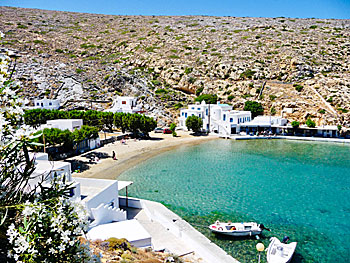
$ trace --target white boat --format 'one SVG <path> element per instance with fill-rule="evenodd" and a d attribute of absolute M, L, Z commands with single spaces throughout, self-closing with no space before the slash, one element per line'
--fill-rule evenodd
<path fill-rule="evenodd" d="M 270 263 L 286 263 L 291 261 L 293 255 L 296 248 L 297 242 L 285 243 L 290 239 L 286 236 L 281 243 L 278 238 L 274 237 L 270 238 L 270 243 L 267 249 L 267 262 Z"/>
<path fill-rule="evenodd" d="M 228 222 L 228 223 L 216 221 L 215 223 L 210 225 L 209 228 L 213 233 L 239 237 L 242 236 L 252 236 L 260 235 L 262 231 L 262 230 L 266 229 L 266 230 L 270 231 L 269 229 L 265 228 L 263 224 L 258 224 L 254 222 L 248 222 L 236 223 Z"/>

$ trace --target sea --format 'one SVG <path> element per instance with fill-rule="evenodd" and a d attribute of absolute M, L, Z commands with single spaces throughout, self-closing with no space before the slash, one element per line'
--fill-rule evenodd
<path fill-rule="evenodd" d="M 350 145 L 339 143 L 309 142 L 301 142 L 285 140 L 252 140 L 238 141 L 219 139 L 192 146 L 183 146 L 152 158 L 123 173 L 118 179 L 135 181 L 133 186 L 129 187 L 129 195 L 160 202 L 179 215 L 228 253 L 241 262 L 257 262 L 258 253 L 255 247 L 258 242 L 262 242 L 266 248 L 272 235 L 281 239 L 285 236 L 298 243 L 292 262 L 350 262 Z M 265 230 L 259 241 L 254 238 L 230 238 L 215 235 L 209 231 L 208 226 L 216 220 L 238 222 L 256 221 L 271 229 L 271 233 Z M 266 252 L 262 252 L 262 262 L 266 262 Z"/>

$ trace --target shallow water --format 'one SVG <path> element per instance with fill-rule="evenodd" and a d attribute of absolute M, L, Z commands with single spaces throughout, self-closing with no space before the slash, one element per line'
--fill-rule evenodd
<path fill-rule="evenodd" d="M 227 239 L 212 234 L 204 227 L 218 219 L 237 221 L 254 220 L 271 228 L 273 232 L 266 232 L 260 241 L 267 246 L 269 237 L 276 236 L 281 239 L 287 234 L 292 241 L 298 241 L 297 250 L 292 262 L 349 262 L 350 255 L 349 236 L 346 229 L 350 226 L 350 146 L 341 144 L 323 143 L 296 142 L 281 140 L 260 140 L 244 141 L 216 140 L 199 145 L 179 148 L 153 158 L 122 174 L 119 180 L 132 180 L 135 184 L 128 190 L 131 195 L 164 203 L 233 256 L 242 262 L 256 262 L 257 256 L 255 246 L 258 241 L 252 239 L 244 240 Z M 262 263 L 266 261 L 264 254 Z"/>

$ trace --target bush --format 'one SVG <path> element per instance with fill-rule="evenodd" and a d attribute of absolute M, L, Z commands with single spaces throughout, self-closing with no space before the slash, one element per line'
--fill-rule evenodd
<path fill-rule="evenodd" d="M 272 106 L 270 110 L 271 115 L 275 115 L 277 111 L 276 111 L 275 107 Z"/>
<path fill-rule="evenodd" d="M 197 88 L 196 92 L 196 96 L 199 96 L 204 89 L 204 87 L 200 87 L 198 88 Z"/>
<path fill-rule="evenodd" d="M 250 111 L 252 115 L 252 118 L 257 117 L 255 116 L 262 115 L 264 112 L 264 110 L 261 103 L 254 101 L 247 101 L 245 102 L 244 111 Z"/>
<path fill-rule="evenodd" d="M 234 95 L 229 95 L 228 98 L 228 100 L 232 101 L 235 97 Z"/>
<path fill-rule="evenodd" d="M 203 94 L 199 96 L 195 99 L 195 101 L 202 102 L 203 100 L 208 104 L 216 104 L 218 99 L 217 95 L 215 93 L 214 95 L 210 94 Z"/>
<path fill-rule="evenodd" d="M 303 86 L 298 84 L 294 84 L 293 87 L 295 87 L 295 91 L 296 90 L 299 92 L 301 92 L 303 88 Z"/>
<path fill-rule="evenodd" d="M 291 124 L 294 129 L 296 129 L 300 126 L 300 122 L 296 121 L 293 121 Z"/>
<path fill-rule="evenodd" d="M 254 75 L 256 72 L 252 70 L 249 69 L 244 72 L 240 74 L 240 78 L 243 79 L 252 79 Z"/>
<path fill-rule="evenodd" d="M 308 118 L 306 122 L 306 124 L 309 128 L 313 128 L 317 125 L 316 124 L 315 122 L 310 119 L 312 118 Z"/>

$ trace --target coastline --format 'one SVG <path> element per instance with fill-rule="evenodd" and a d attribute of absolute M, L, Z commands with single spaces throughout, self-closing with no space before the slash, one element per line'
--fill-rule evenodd
<path fill-rule="evenodd" d="M 192 136 L 189 132 L 177 131 L 178 136 L 173 138 L 171 134 L 163 134 L 150 132 L 151 140 L 139 140 L 128 139 L 124 145 L 119 141 L 108 144 L 84 154 L 66 159 L 67 161 L 74 162 L 82 162 L 87 163 L 88 159 L 86 155 L 97 155 L 104 156 L 99 163 L 92 164 L 88 164 L 89 168 L 86 170 L 79 173 L 74 172 L 72 175 L 78 177 L 106 179 L 117 179 L 120 174 L 142 162 L 162 153 L 184 146 L 196 145 L 211 140 L 218 139 L 218 137 L 214 135 L 202 136 Z M 118 159 L 116 161 L 111 158 L 114 150 Z"/>

